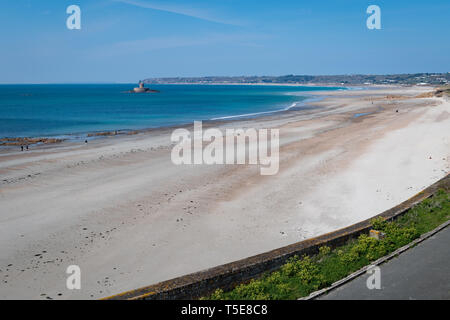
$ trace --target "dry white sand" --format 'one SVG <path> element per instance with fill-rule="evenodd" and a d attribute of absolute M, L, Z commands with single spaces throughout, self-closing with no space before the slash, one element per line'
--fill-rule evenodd
<path fill-rule="evenodd" d="M 170 130 L 158 130 L 136 136 L 107 138 L 91 142 L 87 145 L 70 143 L 22 152 L 1 152 L 0 160 L 0 298 L 53 299 L 99 298 L 246 257 L 298 241 L 366 219 L 403 201 L 448 174 L 450 162 L 450 103 L 443 98 L 409 99 L 385 99 L 386 94 L 399 94 L 412 97 L 431 88 L 400 88 L 391 87 L 365 90 L 326 92 L 327 98 L 316 103 L 321 108 L 308 111 L 296 111 L 260 119 L 224 123 L 222 127 L 281 128 L 280 172 L 273 176 L 261 176 L 257 166 L 220 165 L 174 166 L 170 159 Z M 71 264 L 80 265 L 82 273 L 82 290 L 67 290 L 65 269 Z M 354 113 L 375 112 L 355 119 Z"/>

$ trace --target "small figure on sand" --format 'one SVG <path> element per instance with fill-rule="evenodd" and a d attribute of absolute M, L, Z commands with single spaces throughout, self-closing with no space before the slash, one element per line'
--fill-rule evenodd
<path fill-rule="evenodd" d="M 21 145 L 21 151 L 24 151 L 24 147 L 25 146 Z"/>

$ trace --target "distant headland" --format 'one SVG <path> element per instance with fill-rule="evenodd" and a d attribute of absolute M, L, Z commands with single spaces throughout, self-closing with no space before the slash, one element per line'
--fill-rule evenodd
<path fill-rule="evenodd" d="M 434 85 L 446 85 L 450 84 L 450 72 L 445 73 L 426 73 L 404 74 L 376 75 L 369 74 L 367 75 L 362 74 L 340 75 L 296 75 L 274 76 L 220 76 L 198 77 L 183 77 L 161 78 L 148 78 L 142 81 L 146 84 L 242 84 L 267 85 L 272 84 L 295 85 Z"/>

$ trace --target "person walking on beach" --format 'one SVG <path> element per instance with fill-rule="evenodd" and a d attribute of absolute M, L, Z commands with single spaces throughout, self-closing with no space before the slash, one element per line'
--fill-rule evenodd
<path fill-rule="evenodd" d="M 21 147 L 21 151 L 24 151 L 24 148 L 22 144 Z"/>

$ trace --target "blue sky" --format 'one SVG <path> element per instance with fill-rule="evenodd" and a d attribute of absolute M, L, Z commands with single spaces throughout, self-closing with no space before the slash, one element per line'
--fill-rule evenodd
<path fill-rule="evenodd" d="M 342 74 L 359 73 L 383 74 L 387 73 L 450 72 L 450 0 L 408 0 L 372 1 L 350 0 L 321 1 L 259 0 L 156 0 L 3 0 L 0 4 L 0 83 L 125 82 L 131 82 L 150 77 L 226 75 Z M 66 8 L 73 3 L 81 7 L 81 30 L 67 30 L 66 25 Z M 373 3 L 381 8 L 381 30 L 368 30 L 366 26 L 366 8 Z"/>

